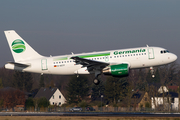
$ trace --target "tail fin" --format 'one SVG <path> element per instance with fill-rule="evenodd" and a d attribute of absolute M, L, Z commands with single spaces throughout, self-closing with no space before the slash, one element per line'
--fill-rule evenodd
<path fill-rule="evenodd" d="M 12 54 L 15 62 L 28 60 L 33 59 L 34 59 L 42 57 L 41 55 L 37 53 L 34 49 L 25 42 L 14 30 L 10 30 L 8 31 L 4 31 L 6 37 L 10 48 Z"/>

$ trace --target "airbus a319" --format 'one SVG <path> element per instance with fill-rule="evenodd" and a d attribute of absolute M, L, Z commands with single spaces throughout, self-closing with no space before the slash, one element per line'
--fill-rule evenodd
<path fill-rule="evenodd" d="M 44 74 L 70 75 L 78 74 L 94 74 L 95 76 L 93 81 L 97 86 L 100 82 L 98 76 L 102 74 L 115 76 L 120 77 L 128 76 L 131 69 L 144 68 L 149 67 L 153 72 L 153 66 L 158 66 L 167 64 L 173 62 L 177 59 L 176 55 L 163 48 L 159 47 L 150 47 L 147 45 L 146 47 L 142 47 L 123 49 L 103 51 L 78 54 L 73 54 L 49 57 L 43 56 L 38 53 L 23 39 L 13 30 L 7 30 L 9 31 L 4 31 L 12 54 L 14 59 L 15 60 L 11 62 L 7 62 L 5 66 L 6 69 L 17 70 L 24 72 L 30 72 Z"/>

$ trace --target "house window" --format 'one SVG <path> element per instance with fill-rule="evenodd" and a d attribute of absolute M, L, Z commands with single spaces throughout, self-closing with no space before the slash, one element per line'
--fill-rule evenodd
<path fill-rule="evenodd" d="M 54 106 L 54 101 L 53 104 Z"/>
<path fill-rule="evenodd" d="M 61 99 L 61 95 L 59 95 L 59 99 Z"/>
<path fill-rule="evenodd" d="M 171 102 L 174 103 L 174 98 L 171 98 Z"/>
<path fill-rule="evenodd" d="M 147 97 L 145 97 L 145 101 L 147 101 Z"/>
<path fill-rule="evenodd" d="M 52 96 L 53 98 L 54 100 L 54 95 Z"/>
<path fill-rule="evenodd" d="M 59 105 L 61 105 L 61 102 L 59 102 Z"/>

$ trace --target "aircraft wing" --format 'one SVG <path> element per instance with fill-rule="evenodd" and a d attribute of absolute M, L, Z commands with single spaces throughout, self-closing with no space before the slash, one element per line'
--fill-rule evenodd
<path fill-rule="evenodd" d="M 96 69 L 100 69 L 100 70 L 109 65 L 109 63 L 102 62 L 93 60 L 85 59 L 86 58 L 81 58 L 77 56 L 75 57 L 71 57 L 71 59 L 75 60 L 76 64 L 80 64 L 84 66 L 82 67 L 87 67 L 89 71 L 90 70 L 91 72 L 91 70 Z"/>

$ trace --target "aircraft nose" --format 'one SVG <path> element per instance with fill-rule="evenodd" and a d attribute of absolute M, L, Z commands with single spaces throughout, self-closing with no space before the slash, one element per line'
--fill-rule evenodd
<path fill-rule="evenodd" d="M 170 58 L 172 61 L 172 62 L 176 61 L 178 57 L 174 54 L 172 54 Z"/>

